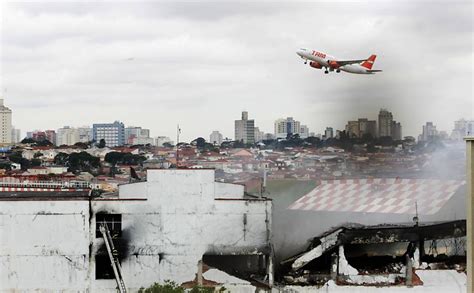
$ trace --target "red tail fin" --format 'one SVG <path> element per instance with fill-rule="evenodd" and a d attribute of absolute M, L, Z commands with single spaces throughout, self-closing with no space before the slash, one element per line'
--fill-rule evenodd
<path fill-rule="evenodd" d="M 375 62 L 376 56 L 377 55 L 371 55 L 368 59 L 361 64 L 361 66 L 362 66 L 370 70 L 370 68 L 371 70 L 374 62 Z"/>

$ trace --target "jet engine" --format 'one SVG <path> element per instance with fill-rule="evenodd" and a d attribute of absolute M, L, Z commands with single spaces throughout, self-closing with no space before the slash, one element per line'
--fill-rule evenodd
<path fill-rule="evenodd" d="M 310 61 L 310 66 L 317 69 L 321 69 L 322 67 L 322 65 L 320 63 L 312 61 L 311 63 Z"/>
<path fill-rule="evenodd" d="M 340 65 L 336 62 L 338 61 L 328 61 L 329 66 L 334 69 L 336 69 L 340 67 Z"/>

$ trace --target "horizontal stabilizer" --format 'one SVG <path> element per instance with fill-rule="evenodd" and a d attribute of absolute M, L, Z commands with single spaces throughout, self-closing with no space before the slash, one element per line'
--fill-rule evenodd
<path fill-rule="evenodd" d="M 382 72 L 382 70 L 367 70 L 367 72 L 372 73 L 378 72 Z"/>

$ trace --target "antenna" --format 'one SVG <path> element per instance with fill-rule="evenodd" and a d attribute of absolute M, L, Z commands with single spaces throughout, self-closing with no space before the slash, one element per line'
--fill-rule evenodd
<path fill-rule="evenodd" d="M 414 216 L 413 220 L 415 224 L 415 226 L 418 226 L 419 222 L 418 212 L 417 205 L 417 201 L 415 201 L 415 218 Z"/>

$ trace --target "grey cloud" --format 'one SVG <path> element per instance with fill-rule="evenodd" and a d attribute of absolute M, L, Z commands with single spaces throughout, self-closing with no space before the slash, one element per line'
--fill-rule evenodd
<path fill-rule="evenodd" d="M 5 7 L 2 22 L 1 87 L 6 88 L 5 101 L 14 111 L 14 124 L 23 129 L 60 127 L 65 124 L 82 125 L 95 122 L 120 119 L 126 123 L 149 127 L 154 135 L 174 135 L 175 124 L 179 122 L 183 127 L 184 140 L 206 135 L 216 128 L 231 138 L 233 134 L 233 120 L 239 118 L 241 110 L 248 110 L 261 129 L 271 133 L 274 120 L 282 116 L 293 116 L 309 126 L 311 131 L 320 132 L 327 126 L 342 128 L 347 120 L 363 117 L 375 118 L 380 107 L 388 107 L 403 125 L 405 135 L 418 135 L 422 123 L 432 119 L 441 129 L 450 130 L 454 118 L 473 116 L 472 79 L 472 59 L 472 2 L 455 2 L 404 1 L 400 2 L 371 1 L 367 2 L 278 3 L 217 2 L 179 3 L 138 3 L 22 4 Z M 360 58 L 375 53 L 379 56 L 374 66 L 385 71 L 375 76 L 359 76 L 340 73 L 327 75 L 303 65 L 294 50 L 302 46 L 317 49 L 344 58 Z M 44 114 L 33 116 L 39 106 Z M 34 122 L 23 117 L 36 117 Z M 69 108 L 78 110 L 71 114 Z"/>

